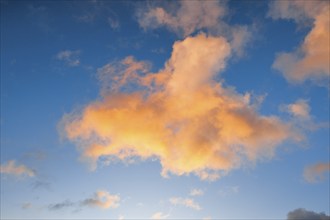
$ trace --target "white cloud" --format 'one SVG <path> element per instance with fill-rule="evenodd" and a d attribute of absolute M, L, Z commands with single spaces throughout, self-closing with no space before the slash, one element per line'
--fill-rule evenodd
<path fill-rule="evenodd" d="M 24 165 L 16 165 L 16 161 L 15 160 L 11 160 L 7 162 L 7 164 L 0 165 L 0 173 L 8 174 L 18 176 L 25 176 L 34 177 L 36 174 L 35 170 L 32 169 Z"/>
<path fill-rule="evenodd" d="M 169 200 L 171 204 L 176 205 L 180 205 L 197 210 L 201 210 L 202 209 L 199 204 L 192 199 L 190 198 L 173 197 L 171 198 L 169 199 L 171 200 Z"/>
<path fill-rule="evenodd" d="M 169 214 L 165 214 L 161 212 L 158 212 L 154 213 L 151 217 L 151 219 L 167 219 L 169 216 Z"/>
<path fill-rule="evenodd" d="M 200 189 L 193 189 L 191 190 L 189 195 L 192 196 L 200 196 L 204 195 L 204 191 Z"/>

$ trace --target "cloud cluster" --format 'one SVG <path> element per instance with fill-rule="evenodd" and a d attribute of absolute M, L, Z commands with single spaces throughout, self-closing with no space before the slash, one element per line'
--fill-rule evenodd
<path fill-rule="evenodd" d="M 199 204 L 192 199 L 190 198 L 173 197 L 171 198 L 169 199 L 171 200 L 169 200 L 171 204 L 176 205 L 180 205 L 197 210 L 201 210 L 202 209 Z"/>
<path fill-rule="evenodd" d="M 276 147 L 284 141 L 290 139 L 299 140 L 300 137 L 290 125 L 285 123 L 275 116 L 263 116 L 258 113 L 248 94 L 239 94 L 232 88 L 224 88 L 221 83 L 216 82 L 213 78 L 225 68 L 226 61 L 231 53 L 231 48 L 228 42 L 222 37 L 212 37 L 204 34 L 200 34 L 174 43 L 171 57 L 160 71 L 155 73 L 148 73 L 146 64 L 135 60 L 131 57 L 126 58 L 117 65 L 109 64 L 99 69 L 102 98 L 85 106 L 81 111 L 65 115 L 60 123 L 63 131 L 68 139 L 75 142 L 82 153 L 82 157 L 96 165 L 97 160 L 101 158 L 119 159 L 125 161 L 136 157 L 141 159 L 158 158 L 162 166 L 162 174 L 165 178 L 169 173 L 180 175 L 193 173 L 203 180 L 216 180 L 220 175 L 240 166 L 247 161 L 255 162 L 259 159 L 272 156 Z"/>
<path fill-rule="evenodd" d="M 307 166 L 304 170 L 304 176 L 305 180 L 311 183 L 315 183 L 323 180 L 324 179 L 324 175 L 325 173 L 329 173 L 330 169 L 330 163 L 318 163 L 313 165 Z"/>
<path fill-rule="evenodd" d="M 18 176 L 25 176 L 34 177 L 36 174 L 35 170 L 32 169 L 24 165 L 16 165 L 16 161 L 15 160 L 11 160 L 7 162 L 7 164 L 0 165 L 0 173 L 8 174 Z"/>
<path fill-rule="evenodd" d="M 300 208 L 289 212 L 287 215 L 287 220 L 330 220 L 330 216 L 329 216 L 324 213 L 317 213 L 313 211 L 309 211 L 305 209 L 301 208 Z"/>
<path fill-rule="evenodd" d="M 80 64 L 80 58 L 79 60 L 80 51 L 78 50 L 73 51 L 69 50 L 63 50 L 65 51 L 61 51 L 56 55 L 56 59 L 63 61 L 69 66 L 75 67 L 73 66 L 79 66 Z"/>
<path fill-rule="evenodd" d="M 311 23 L 312 28 L 305 38 L 302 44 L 295 51 L 287 53 L 287 52 L 279 53 L 272 67 L 283 73 L 286 79 L 291 82 L 299 83 L 308 79 L 317 80 L 329 78 L 330 74 L 329 60 L 330 60 L 329 48 L 330 36 L 330 10 L 328 1 L 272 1 L 270 4 L 269 16 L 275 19 L 294 19 L 297 23 L 302 25 Z"/>

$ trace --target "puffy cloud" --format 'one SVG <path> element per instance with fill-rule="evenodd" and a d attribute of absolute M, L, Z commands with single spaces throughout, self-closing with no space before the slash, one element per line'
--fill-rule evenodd
<path fill-rule="evenodd" d="M 192 196 L 202 196 L 204 193 L 204 191 L 200 189 L 193 189 L 191 190 L 189 195 Z"/>
<path fill-rule="evenodd" d="M 140 26 L 145 29 L 153 29 L 161 27 L 165 27 L 181 36 L 186 37 L 198 31 L 205 31 L 215 36 L 224 36 L 229 40 L 232 45 L 232 51 L 238 55 L 243 55 L 243 49 L 247 43 L 252 39 L 252 29 L 247 26 L 229 25 L 222 19 L 229 13 L 225 1 L 205 1 L 193 0 L 191 1 L 178 1 L 176 5 L 166 5 L 163 7 L 152 5 L 154 6 L 141 7 L 137 12 L 138 21 Z"/>
<path fill-rule="evenodd" d="M 76 66 L 80 65 L 80 58 L 79 60 L 80 51 L 78 50 L 73 51 L 69 50 L 63 50 L 65 51 L 61 51 L 56 55 L 56 59 L 63 61 L 68 65 L 71 66 Z"/>
<path fill-rule="evenodd" d="M 312 28 L 305 38 L 302 44 L 295 51 L 288 53 L 279 53 L 272 67 L 283 73 L 285 78 L 289 81 L 297 83 L 302 82 L 308 79 L 319 80 L 330 76 L 329 62 L 330 58 L 329 52 L 330 32 L 330 21 L 329 23 L 330 16 L 329 1 L 271 1 L 269 15 L 270 16 L 275 19 L 292 19 L 301 24 L 312 23 Z"/>
<path fill-rule="evenodd" d="M 212 79 L 225 68 L 226 61 L 231 53 L 231 48 L 228 42 L 222 37 L 213 37 L 200 34 L 174 43 L 171 57 L 166 63 L 164 68 L 155 73 L 149 73 L 147 63 L 135 61 L 131 56 L 116 64 L 108 64 L 99 69 L 101 84 L 101 98 L 87 105 L 80 111 L 65 115 L 60 124 L 65 136 L 70 140 L 75 142 L 82 153 L 82 158 L 95 164 L 101 158 L 119 159 L 123 161 L 128 161 L 135 157 L 144 160 L 150 158 L 158 158 L 162 167 L 162 174 L 165 178 L 170 173 L 178 175 L 195 174 L 203 180 L 213 180 L 248 161 L 255 162 L 259 159 L 272 156 L 277 145 L 288 139 L 294 139 L 299 140 L 300 137 L 290 125 L 283 122 L 275 116 L 263 116 L 258 114 L 248 95 L 240 95 L 232 88 L 224 88 L 221 84 Z"/>
<path fill-rule="evenodd" d="M 194 200 L 189 198 L 173 197 L 174 198 L 170 198 L 170 200 L 169 200 L 171 204 L 176 205 L 183 205 L 183 206 L 191 208 L 197 210 L 201 210 L 201 208 L 199 204 L 194 201 Z"/>
<path fill-rule="evenodd" d="M 290 220 L 330 220 L 330 216 L 329 216 L 324 213 L 317 213 L 313 211 L 309 211 L 305 209 L 301 208 L 300 208 L 289 212 L 287 215 L 287 219 Z"/>
<path fill-rule="evenodd" d="M 288 112 L 294 116 L 298 118 L 305 119 L 309 119 L 310 117 L 310 106 L 309 106 L 307 101 L 302 99 L 300 99 L 295 102 L 291 104 L 283 106 L 281 106 L 283 110 L 287 111 Z"/>
<path fill-rule="evenodd" d="M 313 165 L 307 166 L 304 170 L 304 176 L 305 180 L 311 183 L 319 182 L 320 181 L 324 179 L 324 175 L 325 173 L 329 173 L 330 169 L 330 163 L 318 163 Z"/>
<path fill-rule="evenodd" d="M 16 165 L 16 161 L 15 160 L 11 160 L 6 163 L 8 164 L 0 165 L 0 173 L 8 174 L 18 176 L 26 176 L 33 177 L 37 174 L 36 173 L 33 169 L 29 168 L 24 165 Z"/>
<path fill-rule="evenodd" d="M 113 208 L 117 208 L 119 205 L 120 197 L 117 195 L 111 195 L 109 192 L 100 190 L 95 193 L 93 197 L 89 198 L 86 199 L 81 202 L 81 205 L 84 206 L 98 207 L 104 209 Z"/>
<path fill-rule="evenodd" d="M 154 213 L 151 217 L 151 219 L 167 219 L 169 216 L 169 214 L 165 214 L 161 212 L 158 212 Z"/>
<path fill-rule="evenodd" d="M 177 33 L 187 36 L 191 34 L 195 31 L 199 29 L 208 28 L 213 28 L 217 25 L 219 18 L 223 17 L 226 12 L 226 8 L 217 1 L 179 1 L 180 7 L 173 13 L 167 12 L 164 8 L 160 7 L 150 7 L 146 10 L 140 10 L 138 13 L 138 21 L 141 27 L 145 29 L 150 28 L 156 28 L 160 26 L 164 26 Z"/>

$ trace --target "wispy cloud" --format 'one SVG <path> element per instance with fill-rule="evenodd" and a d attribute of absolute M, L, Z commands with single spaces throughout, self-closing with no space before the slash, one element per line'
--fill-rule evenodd
<path fill-rule="evenodd" d="M 68 199 L 62 202 L 58 203 L 50 204 L 48 207 L 49 210 L 54 211 L 59 210 L 64 208 L 77 207 L 96 207 L 104 209 L 115 208 L 119 207 L 120 196 L 118 195 L 113 195 L 108 192 L 108 191 L 103 190 L 99 190 L 94 193 L 94 195 L 81 201 L 73 202 Z"/>
<path fill-rule="evenodd" d="M 81 65 L 80 64 L 80 60 L 79 56 L 81 52 L 79 51 L 81 50 L 74 50 L 76 51 L 68 50 L 62 50 L 64 51 L 60 51 L 56 56 L 56 60 L 57 59 L 61 61 L 64 61 L 68 66 L 72 66 L 72 67 Z"/>
<path fill-rule="evenodd" d="M 113 208 L 117 208 L 119 205 L 120 197 L 117 195 L 111 195 L 109 192 L 100 190 L 101 191 L 97 191 L 91 198 L 88 198 L 82 201 L 81 204 L 83 206 L 98 207 L 104 209 Z"/>
<path fill-rule="evenodd" d="M 289 212 L 287 215 L 287 220 L 323 220 L 329 220 L 330 218 L 330 216 L 329 216 L 324 213 L 317 213 L 313 211 L 309 211 L 305 209 L 301 208 L 300 208 Z"/>
<path fill-rule="evenodd" d="M 169 198 L 171 199 L 169 200 L 171 204 L 176 205 L 180 205 L 197 210 L 201 210 L 202 209 L 199 204 L 192 199 L 190 198 L 175 197 L 171 197 L 173 198 Z"/>
<path fill-rule="evenodd" d="M 200 196 L 204 195 L 204 191 L 200 189 L 192 189 L 189 194 L 191 196 Z"/>
<path fill-rule="evenodd" d="M 318 163 L 313 165 L 307 166 L 304 170 L 304 176 L 305 180 L 311 183 L 314 183 L 322 181 L 324 179 L 324 175 L 330 171 L 330 163 Z"/>
<path fill-rule="evenodd" d="M 75 203 L 74 203 L 69 200 L 66 200 L 60 203 L 50 204 L 48 207 L 48 209 L 52 211 L 56 211 L 64 208 L 67 208 L 75 206 Z"/>
<path fill-rule="evenodd" d="M 228 25 L 225 21 L 225 16 L 230 14 L 225 1 L 200 1 L 196 0 L 188 1 L 176 1 L 175 3 L 161 4 L 157 6 L 157 2 L 154 4 L 144 5 L 137 9 L 137 18 L 140 26 L 144 29 L 153 29 L 161 27 L 165 27 L 181 36 L 186 37 L 201 30 L 216 36 L 224 36 L 231 44 L 233 53 L 237 55 L 242 55 L 247 42 L 251 42 L 253 29 L 254 28 L 242 25 Z"/>
<path fill-rule="evenodd" d="M 149 73 L 148 64 L 129 57 L 116 64 L 110 63 L 99 69 L 99 78 L 101 82 L 101 94 L 102 98 L 89 104 L 79 113 L 75 112 L 64 116 L 60 126 L 69 140 L 75 141 L 82 151 L 83 158 L 91 162 L 95 169 L 97 160 L 101 157 L 118 158 L 124 161 L 138 157 L 142 159 L 153 158 L 158 158 L 162 166 L 162 174 L 165 178 L 170 174 L 182 175 L 192 173 L 204 180 L 215 180 L 220 176 L 219 172 L 224 174 L 231 170 L 240 166 L 243 161 L 256 161 L 260 158 L 271 157 L 277 145 L 288 139 L 300 140 L 300 136 L 291 125 L 284 122 L 275 116 L 264 116 L 259 114 L 247 94 L 239 94 L 232 88 L 227 88 L 212 79 L 224 69 L 231 50 L 230 45 L 223 37 L 213 37 L 201 34 L 174 43 L 171 57 L 166 63 L 164 68 L 155 73 Z"/>
<path fill-rule="evenodd" d="M 21 205 L 22 210 L 23 209 L 28 209 L 32 208 L 32 203 L 28 202 L 24 203 Z"/>
<path fill-rule="evenodd" d="M 151 219 L 167 219 L 169 216 L 169 214 L 165 214 L 161 212 L 157 212 L 153 214 L 150 218 Z"/>
<path fill-rule="evenodd" d="M 2 173 L 17 176 L 26 176 L 33 177 L 36 175 L 36 171 L 24 165 L 17 165 L 15 160 L 11 160 L 7 162 L 7 164 L 0 165 L 0 173 Z"/>
<path fill-rule="evenodd" d="M 293 19 L 299 24 L 310 24 L 312 28 L 305 38 L 303 42 L 299 47 L 299 48 L 292 52 L 284 52 L 279 54 L 273 64 L 273 68 L 281 71 L 286 79 L 291 82 L 298 83 L 302 82 L 308 79 L 318 80 L 330 77 L 329 61 L 330 59 L 329 49 L 330 35 L 330 10 L 328 1 L 271 1 L 268 15 L 275 19 Z"/>

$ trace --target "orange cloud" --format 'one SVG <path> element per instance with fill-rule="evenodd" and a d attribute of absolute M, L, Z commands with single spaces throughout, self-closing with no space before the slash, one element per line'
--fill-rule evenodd
<path fill-rule="evenodd" d="M 311 165 L 305 168 L 304 172 L 304 176 L 305 180 L 311 183 L 319 182 L 320 181 L 324 179 L 324 174 L 330 171 L 330 163 L 319 163 L 317 164 Z"/>
<path fill-rule="evenodd" d="M 15 160 L 11 160 L 7 162 L 8 163 L 4 165 L 0 165 L 0 173 L 9 174 L 17 176 L 23 176 L 25 175 L 30 177 L 34 177 L 36 174 L 36 173 L 33 169 L 29 168 L 24 165 L 16 165 L 16 161 Z"/>
<path fill-rule="evenodd" d="M 120 62 L 118 71 L 116 65 L 107 65 L 99 70 L 102 85 L 111 85 L 108 90 L 101 89 L 102 99 L 98 100 L 87 105 L 80 113 L 74 112 L 63 117 L 61 124 L 66 137 L 76 143 L 82 153 L 82 157 L 95 165 L 100 157 L 127 161 L 137 157 L 143 160 L 150 158 L 156 158 L 160 161 L 162 168 L 161 174 L 165 177 L 169 174 L 183 175 L 192 173 L 198 176 L 203 180 L 214 180 L 229 171 L 240 166 L 245 161 L 255 162 L 260 158 L 272 156 L 277 145 L 288 139 L 300 139 L 290 126 L 274 116 L 260 116 L 249 99 L 249 95 L 240 95 L 231 88 L 225 88 L 219 83 L 213 80 L 214 76 L 224 69 L 231 52 L 230 44 L 223 37 L 212 37 L 201 34 L 174 43 L 171 57 L 166 63 L 164 68 L 156 73 L 148 73 L 144 64 L 129 57 Z"/>
<path fill-rule="evenodd" d="M 232 52 L 240 57 L 244 52 L 244 48 L 249 41 L 252 40 L 252 28 L 244 25 L 228 25 L 225 21 L 224 17 L 228 14 L 228 9 L 225 1 L 207 1 L 191 0 L 189 1 L 178 1 L 173 4 L 163 4 L 162 7 L 153 5 L 153 6 L 140 8 L 137 13 L 137 18 L 140 26 L 144 29 L 153 29 L 161 27 L 165 27 L 181 36 L 186 37 L 198 31 L 205 31 L 215 36 L 225 36 L 230 41 Z"/>
<path fill-rule="evenodd" d="M 302 99 L 300 99 L 295 102 L 291 104 L 284 106 L 283 105 L 284 109 L 285 110 L 294 116 L 303 119 L 309 119 L 310 117 L 310 106 L 309 106 L 307 101 Z"/>
<path fill-rule="evenodd" d="M 307 23 L 312 19 L 312 28 L 298 49 L 290 53 L 279 53 L 272 67 L 282 72 L 287 80 L 291 82 L 302 82 L 308 79 L 315 79 L 317 80 L 330 77 L 330 69 L 329 65 L 330 55 L 330 50 L 329 46 L 330 38 L 330 10 L 328 1 L 273 1 L 270 8 L 269 15 L 274 18 L 293 19 L 300 24 L 303 23 Z"/>
<path fill-rule="evenodd" d="M 98 207 L 104 209 L 113 208 L 117 208 L 119 205 L 120 197 L 117 195 L 111 195 L 109 192 L 100 190 L 101 191 L 97 191 L 92 198 L 85 199 L 85 200 L 81 202 L 81 205 L 96 207 Z"/>

